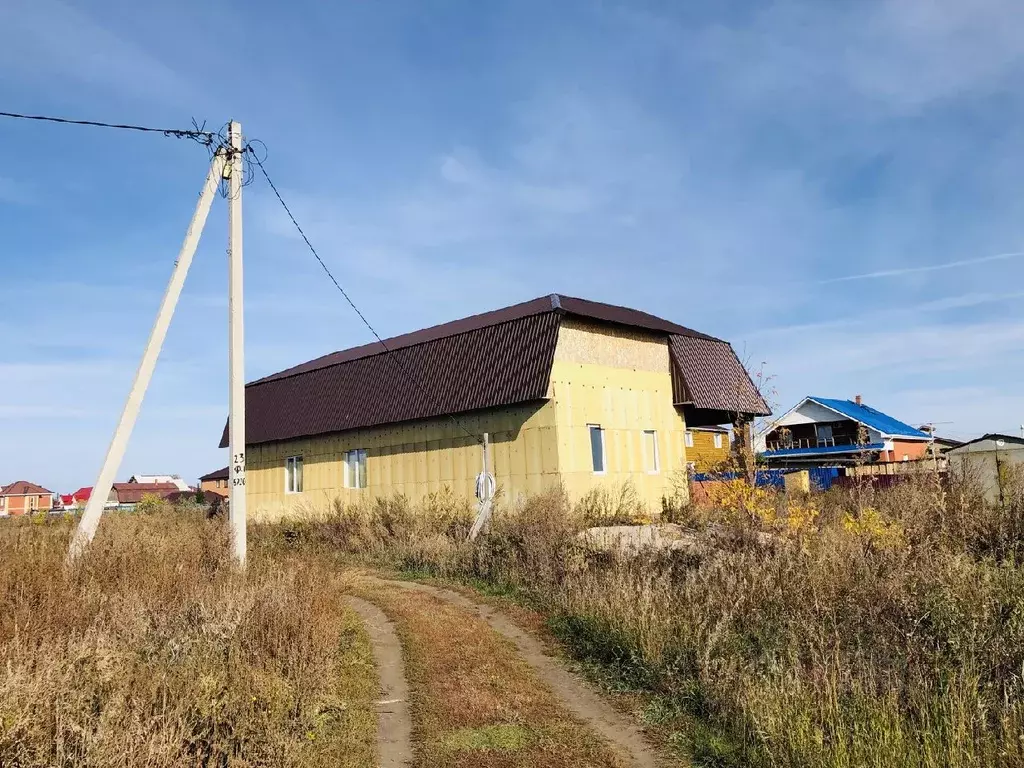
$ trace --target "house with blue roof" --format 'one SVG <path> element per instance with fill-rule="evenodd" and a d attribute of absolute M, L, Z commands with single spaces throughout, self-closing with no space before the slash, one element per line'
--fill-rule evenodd
<path fill-rule="evenodd" d="M 929 434 L 865 404 L 859 395 L 852 400 L 808 396 L 762 431 L 756 442 L 758 453 L 769 467 L 838 466 L 868 462 L 912 461 L 925 458 L 933 438 Z"/>

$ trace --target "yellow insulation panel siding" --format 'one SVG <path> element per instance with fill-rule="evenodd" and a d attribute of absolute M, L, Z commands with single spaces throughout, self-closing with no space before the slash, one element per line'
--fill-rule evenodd
<path fill-rule="evenodd" d="M 673 474 L 686 471 L 686 451 L 683 441 L 685 422 L 681 411 L 672 404 L 671 374 L 619 369 L 598 365 L 560 362 L 556 361 L 552 373 L 557 432 L 555 442 L 562 481 L 572 497 L 577 498 L 598 485 L 615 491 L 629 480 L 654 513 L 660 510 L 661 499 L 673 493 Z M 603 429 L 605 452 L 605 472 L 595 474 L 591 446 L 591 424 Z M 651 451 L 645 448 L 645 431 L 653 431 L 657 447 L 656 464 Z"/>
<path fill-rule="evenodd" d="M 661 498 L 686 485 L 678 477 L 686 468 L 685 421 L 681 410 L 673 405 L 669 351 L 665 335 L 568 318 L 561 327 L 551 378 L 550 392 L 555 404 L 557 431 L 556 443 L 561 477 L 571 496 L 579 497 L 597 485 L 616 490 L 629 480 L 654 513 L 660 510 Z M 600 425 L 605 438 L 606 472 L 594 473 L 590 425 Z M 656 467 L 649 449 L 645 450 L 645 431 L 654 431 L 657 448 Z"/>
<path fill-rule="evenodd" d="M 446 487 L 468 499 L 474 496 L 475 479 L 482 466 L 482 449 L 476 438 L 468 436 L 447 417 L 247 447 L 247 505 L 253 520 L 270 520 L 316 513 L 327 508 L 336 499 L 349 503 L 400 493 L 415 501 Z M 459 416 L 459 420 L 473 435 L 489 432 L 492 445 L 492 463 L 497 482 L 508 497 L 549 488 L 558 483 L 554 404 L 549 402 L 508 407 Z M 367 450 L 366 489 L 345 488 L 343 459 L 345 452 L 356 449 Z M 285 493 L 285 463 L 289 456 L 303 456 L 303 485 L 301 493 Z"/>

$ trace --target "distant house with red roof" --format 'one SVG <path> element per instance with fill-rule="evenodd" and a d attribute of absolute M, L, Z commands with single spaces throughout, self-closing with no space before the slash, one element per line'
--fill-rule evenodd
<path fill-rule="evenodd" d="M 0 488 L 0 516 L 18 516 L 34 513 L 38 511 L 48 511 L 52 508 L 53 492 L 41 486 L 27 481 L 19 480 Z"/>
<path fill-rule="evenodd" d="M 78 489 L 71 494 L 62 494 L 60 497 L 62 505 L 65 510 L 76 510 L 83 509 L 90 498 L 93 490 L 93 486 L 86 486 Z M 116 493 L 112 488 L 105 505 L 106 508 L 117 506 L 118 502 Z"/>

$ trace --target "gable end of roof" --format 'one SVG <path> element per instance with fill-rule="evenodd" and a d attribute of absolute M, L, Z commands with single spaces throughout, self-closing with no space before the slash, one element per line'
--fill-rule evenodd
<path fill-rule="evenodd" d="M 808 396 L 802 402 L 811 401 L 875 430 L 886 436 L 930 440 L 932 437 L 910 425 L 869 406 L 855 403 L 854 401 Z"/>

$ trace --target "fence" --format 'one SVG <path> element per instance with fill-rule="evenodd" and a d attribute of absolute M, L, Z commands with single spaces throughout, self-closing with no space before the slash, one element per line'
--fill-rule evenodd
<path fill-rule="evenodd" d="M 827 491 L 842 477 L 843 472 L 840 468 L 832 467 L 816 467 L 806 470 L 760 469 L 755 471 L 755 486 L 783 490 L 786 486 L 786 476 L 800 472 L 806 472 L 809 476 L 809 489 L 815 491 Z M 708 486 L 716 482 L 733 480 L 745 477 L 739 472 L 723 472 L 721 473 L 696 473 L 691 477 L 692 485 L 697 488 L 696 497 L 701 498 L 706 492 Z"/>

